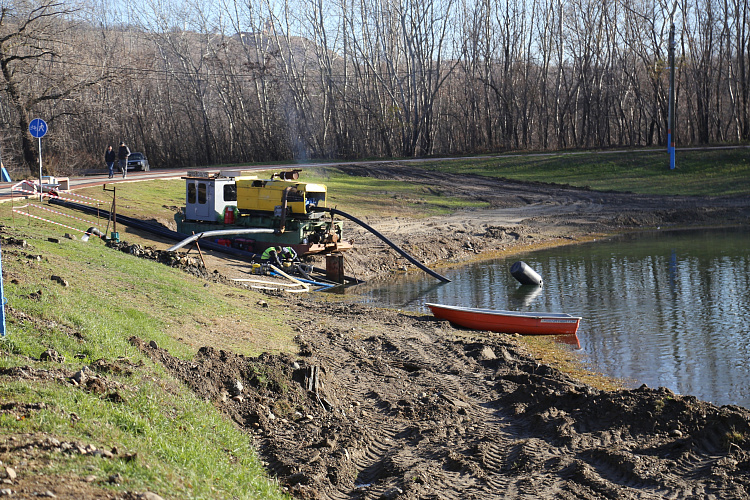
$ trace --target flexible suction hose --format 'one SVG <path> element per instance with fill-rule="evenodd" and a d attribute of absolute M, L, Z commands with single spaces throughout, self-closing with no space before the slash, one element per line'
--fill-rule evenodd
<path fill-rule="evenodd" d="M 314 207 L 311 211 L 320 212 L 328 212 L 334 215 L 339 215 L 348 219 L 358 224 L 369 231 L 388 245 L 417 267 L 444 283 L 451 282 L 451 280 L 441 275 L 430 269 L 418 261 L 413 257 L 392 242 L 375 229 L 373 228 L 363 221 L 351 215 L 334 208 L 318 207 Z"/>
<path fill-rule="evenodd" d="M 89 227 L 91 228 L 87 229 L 83 237 L 82 238 L 83 241 L 87 242 L 92 234 L 101 238 L 103 238 L 106 236 L 100 230 L 95 227 Z"/>

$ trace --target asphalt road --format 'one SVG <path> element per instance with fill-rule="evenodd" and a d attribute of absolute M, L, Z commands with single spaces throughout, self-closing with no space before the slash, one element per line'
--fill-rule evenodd
<path fill-rule="evenodd" d="M 135 182 L 147 180 L 162 179 L 177 179 L 187 175 L 188 170 L 176 169 L 153 169 L 147 172 L 133 171 L 128 172 L 127 177 L 123 179 L 121 175 L 116 174 L 114 178 L 110 179 L 105 171 L 100 174 L 74 177 L 69 177 L 69 186 L 71 190 L 107 184 L 117 184 L 127 182 Z M 6 182 L 0 183 L 0 201 L 6 201 L 12 198 L 26 198 L 28 193 L 13 191 L 13 187 L 18 185 L 23 180 L 9 183 Z M 277 168 L 272 166 L 260 167 L 255 166 L 251 167 L 243 167 L 242 170 L 266 170 L 270 168 Z M 213 168 L 192 168 L 191 172 L 198 171 L 215 172 L 219 169 Z M 231 170 L 238 170 L 241 168 L 235 168 Z"/>
<path fill-rule="evenodd" d="M 121 174 L 116 173 L 113 179 L 109 179 L 107 173 L 103 170 L 101 174 L 79 176 L 69 178 L 69 186 L 71 190 L 114 183 L 133 182 L 157 179 L 178 179 L 187 175 L 188 169 L 152 169 L 147 172 L 129 171 L 126 178 L 122 178 Z M 221 170 L 236 171 L 251 171 L 282 170 L 341 165 L 348 163 L 361 163 L 359 162 L 318 162 L 314 163 L 296 164 L 295 163 L 285 164 L 242 166 L 220 169 L 215 167 L 191 168 L 189 172 L 217 172 Z M 11 183 L 4 182 L 0 184 L 0 201 L 6 201 L 15 198 L 26 198 L 29 194 L 18 192 L 12 193 L 12 188 L 23 181 L 19 180 Z"/>
<path fill-rule="evenodd" d="M 125 179 L 117 175 L 112 179 L 108 179 L 107 173 L 103 170 L 101 174 L 69 178 L 70 189 L 74 189 L 113 183 L 130 182 L 157 179 L 169 179 L 178 178 L 187 175 L 188 169 L 153 169 L 148 172 L 129 171 Z M 366 161 L 371 164 L 384 163 L 392 163 L 396 160 L 400 163 L 417 163 L 427 161 L 491 158 L 496 157 L 522 157 L 576 155 L 596 153 L 597 154 L 627 154 L 647 152 L 662 152 L 666 153 L 666 149 L 651 148 L 645 149 L 586 151 L 525 153 L 463 157 L 430 158 Z M 301 164 L 297 163 L 266 165 L 242 166 L 232 167 L 225 170 L 281 170 L 295 168 L 302 168 L 321 167 L 363 163 L 361 160 L 352 162 L 318 162 Z M 11 188 L 20 181 L 9 183 L 0 183 L 0 202 L 11 200 Z M 715 147 L 689 148 L 680 148 L 676 150 L 677 154 L 681 151 L 750 148 L 750 146 L 719 146 Z M 202 168 L 191 168 L 190 172 L 197 171 L 215 172 L 222 169 L 206 167 Z M 16 197 L 25 198 L 20 192 Z"/>

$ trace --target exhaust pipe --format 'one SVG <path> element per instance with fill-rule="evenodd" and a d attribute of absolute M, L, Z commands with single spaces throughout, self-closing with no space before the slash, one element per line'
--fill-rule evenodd
<path fill-rule="evenodd" d="M 279 226 L 275 234 L 283 234 L 285 230 L 286 218 L 287 211 L 288 205 L 288 196 L 293 188 L 291 187 L 286 187 L 283 192 L 282 199 L 281 212 L 280 217 Z"/>

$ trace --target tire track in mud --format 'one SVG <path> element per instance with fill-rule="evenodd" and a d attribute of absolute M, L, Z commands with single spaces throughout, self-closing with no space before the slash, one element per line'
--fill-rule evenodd
<path fill-rule="evenodd" d="M 498 410 L 485 402 L 493 400 L 492 391 L 484 381 L 483 374 L 472 371 L 466 372 L 456 367 L 454 362 L 441 369 L 408 370 L 413 373 L 418 370 L 422 375 L 420 380 L 411 382 L 420 387 L 440 388 L 441 397 L 464 411 L 467 419 L 473 423 L 471 430 L 491 443 L 494 451 L 490 458 L 495 467 L 489 467 L 483 462 L 484 469 L 480 484 L 475 480 L 460 479 L 467 476 L 461 472 L 450 475 L 444 472 L 442 478 L 433 478 L 433 486 L 444 498 L 460 498 L 471 495 L 491 492 L 492 495 L 526 495 L 530 498 L 538 496 L 538 488 L 518 485 L 499 475 L 525 467 L 527 463 L 535 467 L 539 465 L 534 463 L 555 455 L 547 442 L 528 438 L 519 442 L 496 430 L 509 424 L 506 417 L 501 417 Z M 386 339 L 379 339 L 379 347 L 377 351 L 388 358 L 387 363 L 392 366 L 426 367 L 430 360 L 460 359 L 465 355 L 457 349 L 446 349 L 446 344 L 421 341 L 415 342 L 406 341 L 397 345 Z M 387 468 L 378 465 L 382 457 L 369 455 L 375 463 L 369 472 L 370 477 L 375 477 Z M 379 498 L 385 491 L 378 490 L 370 492 L 373 498 Z M 380 451 L 383 456 L 390 450 L 385 445 Z M 521 489 L 529 489 L 528 494 L 522 494 Z M 554 484 L 560 481 L 549 479 L 549 483 Z M 370 483 L 372 479 L 368 478 L 362 482 Z"/>
<path fill-rule="evenodd" d="M 436 349 L 437 344 L 426 342 L 424 338 L 417 341 L 408 339 L 395 343 L 385 337 L 371 337 L 368 342 L 367 356 L 381 360 L 391 371 L 386 381 L 398 387 L 403 379 L 409 379 L 411 390 L 426 398 L 428 390 L 434 392 L 442 403 L 461 408 L 472 422 L 491 422 L 483 425 L 492 426 L 494 410 L 482 408 L 475 399 L 477 395 L 466 395 L 463 387 L 484 387 L 476 384 L 476 374 L 469 374 L 467 383 L 465 375 L 456 375 L 450 365 L 446 368 L 433 366 L 432 360 L 442 359 L 459 354 L 454 351 L 447 356 L 443 349 Z M 329 498 L 347 498 L 355 492 L 366 498 L 380 498 L 388 492 L 399 488 L 398 484 L 390 481 L 374 486 L 378 479 L 392 469 L 404 469 L 404 462 L 420 463 L 424 461 L 420 455 L 431 455 L 435 453 L 429 446 L 422 449 L 417 445 L 406 457 L 403 453 L 404 446 L 397 436 L 410 435 L 415 433 L 413 421 L 385 415 L 373 426 L 379 429 L 379 434 L 362 452 L 363 458 L 356 464 L 361 471 L 355 483 L 356 491 L 340 490 L 331 493 Z M 476 480 L 458 471 L 443 470 L 441 477 L 432 477 L 431 489 L 440 492 L 443 498 L 461 498 L 476 485 Z M 375 402 L 367 411 L 397 407 L 404 399 L 394 402 L 383 398 L 380 390 L 349 393 L 360 400 L 371 400 Z M 361 349 L 345 349 L 348 355 L 361 361 Z M 481 391 L 482 401 L 487 400 L 488 390 Z M 350 387 L 350 381 L 342 381 Z M 397 410 L 409 411 L 408 407 Z"/>
<path fill-rule="evenodd" d="M 339 365 L 346 356 L 353 358 L 344 365 L 351 366 L 373 357 L 378 363 L 378 370 L 382 373 L 388 370 L 383 382 L 398 386 L 400 381 L 409 379 L 412 392 L 421 394 L 424 399 L 429 391 L 435 393 L 439 402 L 450 407 L 456 407 L 466 420 L 472 422 L 473 432 L 479 427 L 490 429 L 499 427 L 496 409 L 484 406 L 484 402 L 490 399 L 491 391 L 480 379 L 482 374 L 466 372 L 454 363 L 435 367 L 434 361 L 455 358 L 466 358 L 460 349 L 448 348 L 443 343 L 436 343 L 426 338 L 407 338 L 396 343 L 391 339 L 381 336 L 367 338 L 364 356 L 361 347 L 349 348 L 342 346 L 346 353 L 332 352 Z M 376 479 L 394 468 L 403 469 L 403 465 L 399 460 L 420 463 L 436 453 L 431 447 L 414 447 L 404 458 L 404 445 L 392 438 L 397 435 L 415 432 L 413 421 L 386 417 L 370 427 L 378 428 L 380 433 L 375 440 L 369 443 L 362 452 L 364 458 L 356 463 L 361 471 L 355 484 L 360 486 L 355 491 L 365 498 L 378 498 L 397 487 L 389 480 L 376 486 L 372 486 Z M 463 456 L 446 457 L 457 470 L 443 470 L 439 476 L 431 472 L 431 491 L 440 492 L 441 498 L 464 498 L 468 491 L 485 489 L 484 482 L 464 473 Z M 354 392 L 350 390 L 350 395 L 360 400 L 370 400 L 375 403 L 367 411 L 387 410 L 398 406 L 402 399 L 395 403 L 381 396 L 382 392 L 397 393 L 402 389 L 397 387 L 391 392 L 382 387 L 378 390 Z M 338 490 L 329 494 L 328 498 L 342 498 L 355 492 L 349 490 Z M 351 380 L 347 379 L 338 366 L 337 374 L 343 384 L 352 387 Z M 492 439 L 496 442 L 505 439 L 502 435 L 498 434 Z M 337 335 L 327 332 L 328 338 L 335 339 Z M 421 429 L 431 431 L 429 424 Z M 466 393 L 465 388 L 471 389 L 471 393 Z"/>
<path fill-rule="evenodd" d="M 612 432 L 606 432 L 597 436 L 589 435 L 584 448 L 591 451 L 586 458 L 589 468 L 583 476 L 590 487 L 601 493 L 611 492 L 612 484 L 633 490 L 633 495 L 637 497 L 650 490 L 655 497 L 671 496 L 680 497 L 689 497 L 695 490 L 688 485 L 676 488 L 668 486 L 669 476 L 665 484 L 654 481 L 646 475 L 632 471 L 632 462 L 638 463 L 644 460 L 639 457 L 635 457 L 628 452 L 624 453 L 618 452 L 597 454 L 596 450 L 616 447 L 624 440 L 620 430 L 616 429 Z M 559 448 L 545 441 L 530 439 L 517 446 L 511 442 L 512 451 L 496 452 L 494 463 L 506 467 L 509 462 L 515 468 L 519 468 L 519 462 L 533 462 L 534 458 L 549 457 L 557 458 Z M 521 430 L 534 422 L 519 421 L 515 424 Z M 486 399 L 487 390 L 471 396 Z M 559 386 L 559 382 L 550 380 L 551 384 L 546 386 Z M 531 496 L 537 495 L 539 491 L 533 490 Z M 469 385 L 469 387 L 482 387 L 475 385 Z M 496 444 L 495 450 L 501 450 Z M 508 485 L 507 481 L 503 481 L 503 485 Z M 585 441 L 580 439 L 579 445 Z M 577 467 L 584 470 L 588 468 Z"/>
<path fill-rule="evenodd" d="M 349 304 L 327 304 L 324 311 L 315 312 L 315 301 L 296 300 L 289 303 L 290 322 L 299 332 L 299 354 L 249 358 L 203 348 L 191 362 L 176 360 L 162 350 L 135 343 L 202 396 L 211 399 L 252 436 L 267 467 L 296 498 L 331 499 L 368 499 L 621 498 L 630 499 L 716 497 L 749 498 L 750 478 L 749 412 L 741 408 L 718 407 L 662 389 L 643 388 L 606 393 L 581 384 L 525 355 L 511 336 L 462 331 L 428 317 Z M 240 394 L 226 396 L 237 379 L 244 387 Z M 733 446 L 727 446 L 727 436 L 733 436 Z"/>

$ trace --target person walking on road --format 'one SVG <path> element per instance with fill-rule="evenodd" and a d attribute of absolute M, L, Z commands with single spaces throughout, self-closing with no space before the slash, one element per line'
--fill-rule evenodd
<path fill-rule="evenodd" d="M 114 172 L 114 164 L 117 156 L 111 145 L 109 145 L 105 154 L 105 163 L 107 164 L 109 177 L 110 179 L 113 178 Z"/>
<path fill-rule="evenodd" d="M 127 173 L 127 161 L 130 154 L 130 150 L 129 149 L 124 142 L 121 142 L 118 152 L 119 166 L 122 172 L 122 177 L 125 178 Z"/>

